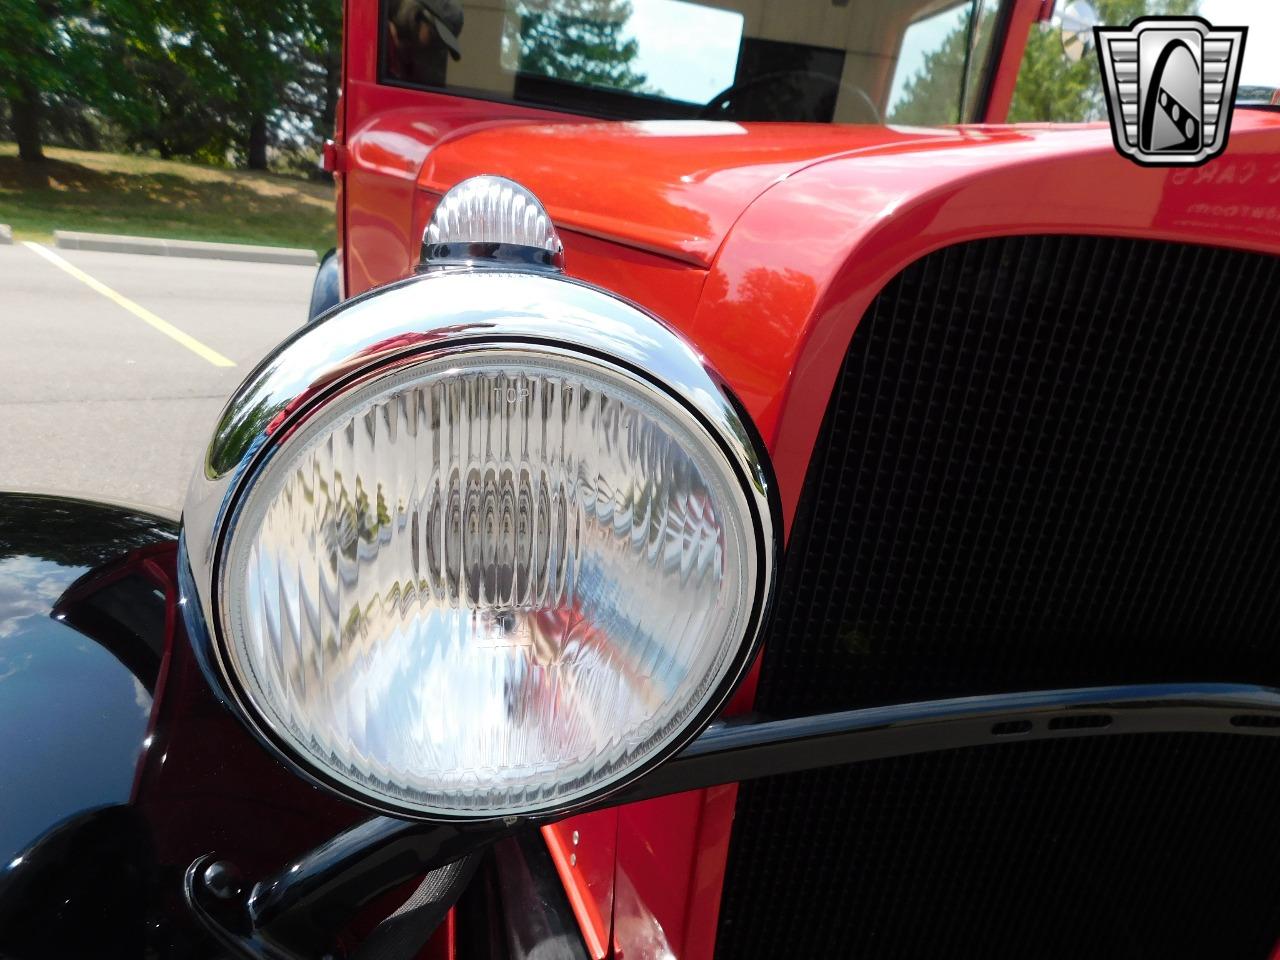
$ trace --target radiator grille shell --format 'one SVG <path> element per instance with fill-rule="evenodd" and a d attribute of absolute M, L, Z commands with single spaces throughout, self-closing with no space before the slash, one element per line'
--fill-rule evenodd
<path fill-rule="evenodd" d="M 945 697 L 1111 684 L 1208 681 L 1280 683 L 1280 259 L 1243 251 L 1119 238 L 1033 236 L 984 240 L 942 249 L 909 266 L 878 295 L 858 327 L 835 386 L 802 494 L 762 667 L 756 707 L 766 715 L 789 716 Z M 773 779 L 741 787 L 721 916 L 719 956 L 744 957 L 825 952 L 866 957 L 919 955 L 963 942 L 929 916 L 985 934 L 986 956 L 1058 955 L 1056 947 L 1024 940 L 1038 919 L 1079 956 L 1193 956 L 1189 943 L 1217 944 L 1204 955 L 1262 957 L 1280 934 L 1280 833 L 1259 820 L 1280 801 L 1277 740 L 1189 734 L 1007 744 Z M 1122 881 L 1142 887 L 1140 939 L 1126 947 L 1103 921 L 1104 888 Z M 1058 876 L 1065 843 L 1089 866 L 1077 888 Z M 1169 852 L 1138 829 L 1144 809 Z M 1234 873 L 1216 851 L 1240 857 Z M 925 950 L 922 930 L 944 937 Z"/>

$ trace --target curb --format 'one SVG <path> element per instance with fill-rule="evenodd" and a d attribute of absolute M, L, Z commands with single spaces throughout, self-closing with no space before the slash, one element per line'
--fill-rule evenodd
<path fill-rule="evenodd" d="M 11 245 L 13 242 L 12 232 L 11 227 L 7 224 L 0 223 L 0 245 Z"/>
<path fill-rule="evenodd" d="M 317 265 L 318 259 L 313 250 L 275 247 L 100 234 L 54 230 L 54 245 L 63 249 L 238 261 L 309 266 Z"/>

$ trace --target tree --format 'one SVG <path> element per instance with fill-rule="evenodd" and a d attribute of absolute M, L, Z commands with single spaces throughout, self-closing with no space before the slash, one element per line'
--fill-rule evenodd
<path fill-rule="evenodd" d="M 521 72 L 588 85 L 620 90 L 638 90 L 646 83 L 646 76 L 635 71 L 631 65 L 638 53 L 638 41 L 624 36 L 624 28 L 632 13 L 630 0 L 560 0 L 552 11 L 549 4 L 525 2 L 516 7 L 521 19 L 519 44 Z"/>
<path fill-rule="evenodd" d="M 43 145 L 50 132 L 60 141 L 83 145 L 97 142 L 104 116 L 125 130 L 145 118 L 153 118 L 178 80 L 173 74 L 135 73 L 138 62 L 163 63 L 162 39 L 174 24 L 165 16 L 170 3 L 151 0 L 0 0 L 0 14 L 6 27 L 0 32 L 0 92 L 9 103 L 13 130 L 23 160 L 43 160 Z"/>
<path fill-rule="evenodd" d="M 166 0 L 150 5 L 145 23 L 120 23 L 103 34 L 98 104 L 131 146 L 156 150 L 162 157 L 185 156 L 222 163 L 231 151 L 253 169 L 266 169 L 269 147 L 283 142 L 296 147 L 313 144 L 332 129 L 340 79 L 341 51 L 341 0 Z"/>
<path fill-rule="evenodd" d="M 46 135 L 81 146 L 91 142 L 105 129 L 111 143 L 158 152 L 163 157 L 185 156 L 222 163 L 232 151 L 251 168 L 265 169 L 270 145 L 282 141 L 296 148 L 311 145 L 333 129 L 341 67 L 341 0 L 0 0 L 0 95 L 8 105 L 9 122 L 24 160 L 41 160 Z"/>
<path fill-rule="evenodd" d="M 94 27 L 78 40 L 83 58 L 94 64 L 79 80 L 78 96 L 106 121 L 121 146 L 154 150 L 162 157 L 189 156 L 207 160 L 222 161 L 228 145 L 221 118 L 225 110 L 213 79 L 219 70 L 200 46 L 192 42 L 192 24 L 182 17 L 182 5 L 166 0 L 95 0 Z"/>
<path fill-rule="evenodd" d="M 202 62 L 212 68 L 205 78 L 211 93 L 226 106 L 224 124 L 251 169 L 267 169 L 270 124 L 281 104 L 283 92 L 295 66 L 285 54 L 304 6 L 301 0 L 180 0 L 185 21 L 191 25 L 190 36 Z"/>
<path fill-rule="evenodd" d="M 1058 28 L 1048 26 L 1031 32 L 1022 60 L 1009 113 L 1009 122 L 1077 122 L 1101 118 L 1106 114 L 1096 53 L 1086 54 L 1080 61 L 1072 62 L 1065 56 Z M 1096 0 L 1096 9 L 1103 24 L 1125 26 L 1141 15 L 1192 15 L 1198 12 L 1199 0 Z"/>
<path fill-rule="evenodd" d="M 287 55 L 292 58 L 296 69 L 283 90 L 282 103 L 285 119 L 278 129 L 280 139 L 293 142 L 294 147 L 312 146 L 333 134 L 341 76 L 341 0 L 301 0 L 302 15 L 291 38 L 292 47 Z"/>
<path fill-rule="evenodd" d="M 10 105 L 11 121 L 21 160 L 43 161 L 42 111 L 45 92 L 72 87 L 74 79 L 67 68 L 74 58 L 73 34 L 68 22 L 69 15 L 78 12 L 79 4 L 54 0 L 0 0 L 0 21 L 4 26 L 0 33 L 0 90 Z"/>
<path fill-rule="evenodd" d="M 202 61 L 217 68 L 207 75 L 207 87 L 225 107 L 224 127 L 250 169 L 266 169 L 271 143 L 308 134 L 318 140 L 318 133 L 331 131 L 340 78 L 341 6 L 339 0 L 172 0 L 183 4 L 193 46 L 203 53 Z"/>

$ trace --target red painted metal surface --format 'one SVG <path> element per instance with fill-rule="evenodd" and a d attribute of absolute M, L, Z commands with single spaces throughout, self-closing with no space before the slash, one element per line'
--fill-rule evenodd
<path fill-rule="evenodd" d="M 1094 233 L 1231 244 L 1280 254 L 1280 116 L 1237 110 L 1227 154 L 1198 170 L 1144 170 L 1117 156 L 1106 127 L 978 126 L 928 131 L 863 127 L 589 122 L 510 105 L 382 86 L 375 83 L 374 33 L 378 28 L 375 3 L 352 0 L 345 97 L 347 168 L 343 180 L 348 295 L 408 274 L 416 260 L 419 236 L 441 192 L 466 176 L 489 171 L 518 179 L 543 199 L 564 234 L 568 272 L 643 304 L 692 339 L 743 400 L 774 456 L 788 528 L 836 372 L 861 314 L 882 286 L 908 263 L 939 247 L 973 238 L 1014 233 Z M 711 958 L 737 788 L 731 785 L 571 819 L 545 833 L 592 956 Z M 993 85 L 988 120 L 1005 116 L 1028 32 L 1044 10 L 1041 0 L 1017 0 Z M 754 673 L 732 701 L 731 713 L 750 708 L 754 693 Z"/>
<path fill-rule="evenodd" d="M 939 136 L 931 131 L 807 124 L 753 124 L 701 121 L 649 121 L 626 123 L 531 124 L 485 130 L 439 145 L 425 162 L 419 184 L 436 195 L 479 171 L 498 173 L 523 183 L 539 197 L 558 224 L 583 233 L 706 267 L 740 214 L 765 189 L 822 159 L 853 151 L 866 152 L 905 141 L 928 142 Z"/>
<path fill-rule="evenodd" d="M 1004 42 L 999 52 L 999 58 L 995 71 L 983 119 L 988 123 L 1003 123 L 1007 118 L 1030 29 L 1035 29 L 1035 24 L 1046 19 L 1052 12 L 1054 0 L 1016 0 L 1010 11 Z"/>
<path fill-rule="evenodd" d="M 614 874 L 618 818 L 618 809 L 611 809 L 578 816 L 544 828 L 543 835 L 583 935 L 589 955 L 595 960 L 602 960 L 609 954 L 614 906 Z"/>

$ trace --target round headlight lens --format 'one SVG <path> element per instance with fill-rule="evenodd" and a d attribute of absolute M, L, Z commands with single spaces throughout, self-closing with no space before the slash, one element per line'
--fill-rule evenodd
<path fill-rule="evenodd" d="M 490 345 L 439 356 L 387 373 L 332 402 L 280 443 L 248 484 L 220 565 L 220 600 L 229 663 L 245 695 L 274 734 L 327 777 L 387 807 L 427 815 L 510 815 L 566 806 L 628 776 L 671 746 L 722 688 L 750 631 L 759 573 L 752 513 L 737 472 L 713 437 L 680 403 L 642 378 L 605 362 L 553 348 Z"/>

